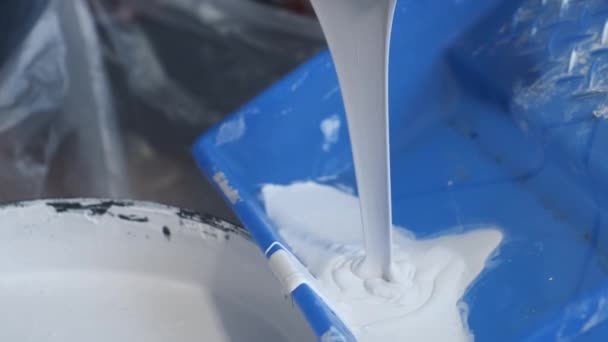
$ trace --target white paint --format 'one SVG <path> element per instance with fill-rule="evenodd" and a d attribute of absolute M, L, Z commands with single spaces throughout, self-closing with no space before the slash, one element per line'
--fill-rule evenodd
<path fill-rule="evenodd" d="M 388 56 L 393 14 L 396 0 L 311 0 L 328 42 L 341 86 L 348 123 L 360 201 L 361 218 L 363 223 L 366 255 L 362 262 L 356 265 L 357 271 L 368 276 L 380 276 L 386 279 L 391 279 L 391 238 L 390 167 L 388 137 Z"/>
<path fill-rule="evenodd" d="M 224 123 L 219 127 L 218 132 L 216 136 L 216 145 L 219 146 L 223 145 L 227 143 L 233 142 L 241 138 L 245 134 L 246 130 L 246 124 L 244 119 L 244 115 L 238 115 L 238 117 L 230 120 Z"/>
<path fill-rule="evenodd" d="M 267 213 L 295 254 L 307 267 L 316 280 L 310 281 L 361 341 L 469 341 L 473 337 L 467 326 L 467 316 L 466 303 L 460 302 L 466 290 L 483 269 L 487 258 L 497 247 L 502 237 L 497 229 L 485 229 L 424 240 L 417 240 L 400 227 L 394 230 L 394 278 L 390 283 L 377 276 L 363 276 L 356 272 L 359 263 L 365 255 L 361 242 L 363 237 L 357 198 L 330 187 L 309 182 L 286 186 L 274 185 L 265 185 L 262 190 Z"/>
<path fill-rule="evenodd" d="M 604 297 L 600 297 L 597 303 L 597 307 L 595 312 L 582 327 L 581 332 L 584 333 L 590 330 L 596 326 L 605 322 L 608 317 L 608 300 Z"/>
<path fill-rule="evenodd" d="M 310 75 L 309 76 L 309 72 L 304 72 L 295 82 L 291 84 L 290 89 L 291 92 L 295 92 L 306 80 Z"/>
<path fill-rule="evenodd" d="M 323 151 L 328 152 L 331 146 L 337 142 L 339 137 L 339 133 L 341 125 L 341 121 L 338 115 L 335 114 L 321 121 L 320 128 L 323 134 L 324 138 L 322 149 Z"/>
<path fill-rule="evenodd" d="M 574 71 L 573 70 L 577 63 L 579 57 L 577 52 L 576 49 L 573 49 L 570 54 L 569 60 L 567 73 L 570 74 Z"/>
<path fill-rule="evenodd" d="M 267 266 L 265 259 L 256 246 L 242 234 L 220 230 L 199 222 L 175 216 L 176 209 L 155 205 L 139 203 L 131 207 L 112 207 L 108 214 L 94 216 L 87 212 L 58 213 L 40 201 L 27 204 L 23 207 L 12 207 L 0 209 L 0 317 L 0 341 L 57 341 L 65 342 L 98 341 L 310 341 L 315 337 L 292 301 L 282 296 L 280 287 Z M 117 218 L 119 214 L 148 218 L 148 222 L 130 222 Z M 171 230 L 170 240 L 162 232 L 163 225 Z M 222 224 L 223 229 L 235 229 L 227 224 Z"/>
<path fill-rule="evenodd" d="M 596 118 L 601 119 L 608 119 L 608 106 L 604 106 L 606 105 L 602 106 L 601 106 L 593 111 L 592 113 Z"/>
<path fill-rule="evenodd" d="M 336 87 L 334 87 L 326 93 L 323 95 L 322 99 L 325 101 L 329 100 L 331 98 L 337 94 L 339 93 L 340 89 L 337 85 Z"/>
<path fill-rule="evenodd" d="M 222 192 L 231 204 L 235 204 L 240 200 L 240 196 L 237 190 L 232 187 L 229 183 L 227 178 L 223 172 L 216 172 L 213 177 L 213 180 L 218 186 Z"/>

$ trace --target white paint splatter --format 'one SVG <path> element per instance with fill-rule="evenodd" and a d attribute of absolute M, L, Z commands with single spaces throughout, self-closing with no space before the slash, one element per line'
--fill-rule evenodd
<path fill-rule="evenodd" d="M 341 122 L 340 118 L 336 113 L 328 118 L 324 119 L 321 123 L 320 128 L 324 136 L 324 141 L 322 147 L 323 151 L 328 152 L 331 146 L 337 142 L 339 137 L 339 131 L 341 126 Z"/>
<path fill-rule="evenodd" d="M 598 301 L 597 308 L 596 312 L 592 315 L 582 328 L 582 333 L 586 332 L 594 327 L 608 319 L 608 302 L 606 298 L 602 297 Z"/>
<path fill-rule="evenodd" d="M 326 93 L 324 94 L 322 99 L 325 101 L 329 99 L 335 95 L 335 94 L 339 93 L 340 89 L 339 86 L 335 86 L 335 87 L 331 89 Z"/>
<path fill-rule="evenodd" d="M 297 90 L 304 82 L 309 76 L 309 72 L 304 72 L 295 82 L 291 84 L 290 89 L 291 92 L 293 92 Z"/>
<path fill-rule="evenodd" d="M 608 106 L 602 106 L 597 109 L 593 111 L 593 115 L 599 119 L 608 119 Z"/>
<path fill-rule="evenodd" d="M 216 145 L 220 146 L 227 143 L 236 141 L 243 136 L 246 130 L 246 126 L 244 118 L 241 114 L 238 118 L 231 120 L 226 122 L 220 126 L 216 138 Z"/>
<path fill-rule="evenodd" d="M 213 179 L 223 193 L 230 202 L 231 204 L 235 204 L 240 200 L 240 196 L 237 190 L 231 187 L 228 180 L 223 172 L 218 172 L 214 174 Z"/>

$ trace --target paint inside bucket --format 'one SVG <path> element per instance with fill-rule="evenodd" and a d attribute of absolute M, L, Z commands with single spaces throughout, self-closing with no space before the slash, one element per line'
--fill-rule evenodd
<path fill-rule="evenodd" d="M 295 305 L 282 295 L 280 286 L 271 273 L 263 256 L 244 230 L 224 222 L 190 212 L 152 204 L 86 200 L 62 202 L 35 201 L 0 209 L 0 219 L 3 223 L 0 242 L 0 340 L 5 341 L 257 341 L 313 341 L 314 336 Z"/>

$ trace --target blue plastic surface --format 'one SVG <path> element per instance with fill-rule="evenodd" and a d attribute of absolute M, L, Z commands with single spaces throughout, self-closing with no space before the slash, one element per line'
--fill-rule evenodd
<path fill-rule="evenodd" d="M 478 341 L 552 341 L 561 340 L 608 341 L 608 226 L 606 220 L 608 198 L 608 1 L 505 1 L 401 1 L 397 4 L 390 63 L 391 145 L 394 221 L 422 238 L 489 225 L 500 227 L 505 236 L 497 254 L 463 298 L 469 307 L 468 323 Z M 200 138 L 193 150 L 202 171 L 218 183 L 228 184 L 242 199 L 232 205 L 263 251 L 275 241 L 281 241 L 258 196 L 262 183 L 286 184 L 304 180 L 356 188 L 344 111 L 330 55 L 325 51 L 299 68 Z M 353 337 L 306 284 L 292 294 L 319 337 L 332 329 L 347 340 Z M 320 121 L 335 115 L 343 122 L 338 141 L 324 152 Z"/>

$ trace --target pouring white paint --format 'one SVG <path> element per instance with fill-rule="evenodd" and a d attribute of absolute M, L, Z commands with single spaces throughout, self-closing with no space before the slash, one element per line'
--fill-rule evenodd
<path fill-rule="evenodd" d="M 428 341 L 468 341 L 474 337 L 467 324 L 466 305 L 461 300 L 468 286 L 483 269 L 486 259 L 498 245 L 503 235 L 497 230 L 489 229 L 419 241 L 410 236 L 401 228 L 392 236 L 388 115 L 388 57 L 391 29 L 396 0 L 311 0 L 325 33 L 337 71 L 346 110 L 359 195 L 359 199 L 336 189 L 313 183 L 301 183 L 288 186 L 264 185 L 262 192 L 268 215 L 279 228 L 281 234 L 314 277 L 312 284 L 361 341 L 387 340 Z"/>
<path fill-rule="evenodd" d="M 393 14 L 396 0 L 313 0 L 312 3 L 326 36 L 336 68 L 347 114 L 360 201 L 361 213 L 365 237 L 366 255 L 356 267 L 357 272 L 364 276 L 391 279 L 394 275 L 392 271 L 390 168 L 388 132 L 388 55 Z"/>

